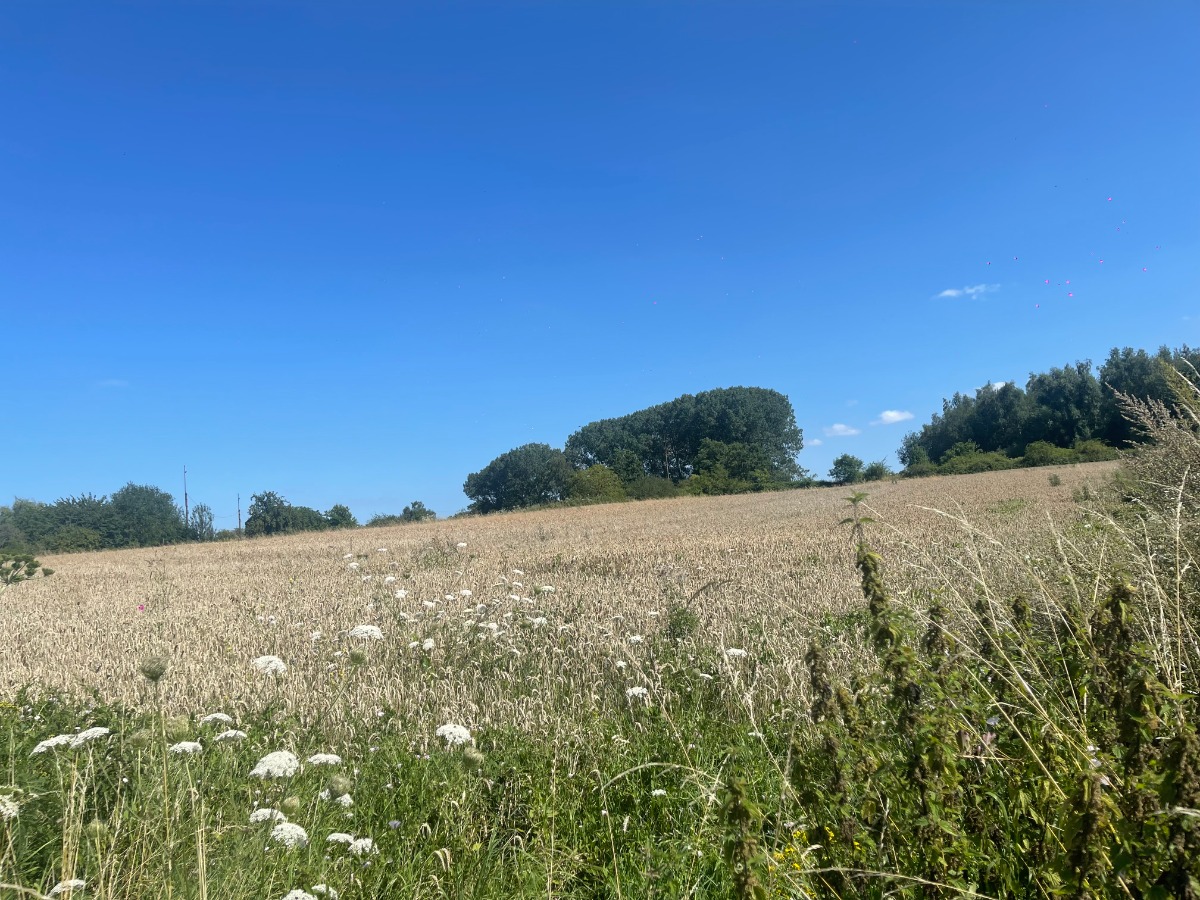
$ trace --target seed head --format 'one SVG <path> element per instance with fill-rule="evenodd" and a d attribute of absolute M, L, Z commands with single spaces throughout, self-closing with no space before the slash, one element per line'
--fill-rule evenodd
<path fill-rule="evenodd" d="M 152 656 L 144 658 L 140 663 L 138 670 L 143 677 L 152 684 L 156 684 L 162 679 L 166 672 L 168 667 L 168 661 L 166 657 L 160 656 Z"/>

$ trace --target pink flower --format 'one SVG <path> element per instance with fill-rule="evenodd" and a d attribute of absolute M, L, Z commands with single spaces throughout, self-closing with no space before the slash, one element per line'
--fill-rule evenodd
<path fill-rule="evenodd" d="M 138 604 L 137 610 L 140 612 L 144 612 L 145 610 L 145 605 L 143 604 Z"/>

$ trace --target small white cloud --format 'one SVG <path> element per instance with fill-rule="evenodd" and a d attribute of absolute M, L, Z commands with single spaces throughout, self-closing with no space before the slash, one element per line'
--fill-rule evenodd
<path fill-rule="evenodd" d="M 894 410 L 884 410 L 877 419 L 872 422 L 873 425 L 884 425 L 893 424 L 913 419 L 914 417 L 912 413 L 908 411 Z"/>
<path fill-rule="evenodd" d="M 837 423 L 823 429 L 824 433 L 827 437 L 843 437 L 854 436 L 860 434 L 860 430 L 841 423 Z"/>
<path fill-rule="evenodd" d="M 1000 284 L 975 284 L 977 285 L 967 286 L 957 289 L 947 289 L 942 291 L 935 296 L 935 299 L 955 299 L 963 297 L 970 299 L 975 299 L 989 293 L 994 293 L 1000 289 Z"/>
<path fill-rule="evenodd" d="M 811 447 L 815 447 L 820 446 L 824 443 L 820 438 L 812 438 L 807 441 L 807 445 Z"/>

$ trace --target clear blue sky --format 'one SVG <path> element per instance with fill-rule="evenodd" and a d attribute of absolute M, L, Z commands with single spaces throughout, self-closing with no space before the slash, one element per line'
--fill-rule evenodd
<path fill-rule="evenodd" d="M 807 440 L 800 463 L 822 475 L 838 453 L 891 459 L 905 431 L 926 421 L 947 395 L 1085 358 L 1100 362 L 1111 346 L 1200 345 L 1200 4 L 1189 2 L 782 2 L 96 3 L 0 3 L 0 299 L 6 427 L 0 450 L 0 500 L 112 492 L 130 480 L 180 491 L 186 463 L 191 501 L 211 504 L 221 528 L 233 525 L 236 497 L 270 489 L 319 510 L 344 501 L 362 520 L 419 498 L 444 516 L 466 506 L 462 481 L 501 452 L 534 440 L 558 446 L 583 424 L 718 386 L 764 386 L 789 395 Z"/>

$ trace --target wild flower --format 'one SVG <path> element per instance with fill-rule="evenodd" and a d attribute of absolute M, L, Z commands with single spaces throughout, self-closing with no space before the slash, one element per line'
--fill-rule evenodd
<path fill-rule="evenodd" d="M 64 745 L 70 745 L 73 741 L 76 735 L 64 734 L 49 738 L 40 742 L 35 746 L 30 755 L 35 755 L 44 753 L 53 748 Z"/>
<path fill-rule="evenodd" d="M 456 546 L 457 546 L 458 549 L 464 549 L 468 546 L 466 542 L 458 542 Z"/>
<path fill-rule="evenodd" d="M 435 646 L 435 642 L 433 638 L 428 638 L 423 641 L 421 646 L 423 651 L 430 652 L 434 650 Z"/>
<path fill-rule="evenodd" d="M 372 839 L 368 837 L 356 839 L 348 845 L 348 851 L 355 856 L 363 856 L 378 852 Z"/>
<path fill-rule="evenodd" d="M 349 845 L 353 843 L 355 839 L 353 835 L 347 833 L 333 832 L 325 839 L 329 843 L 339 843 Z"/>
<path fill-rule="evenodd" d="M 289 751 L 275 751 L 261 758 L 251 772 L 249 776 L 264 778 L 291 777 L 299 770 L 299 759 Z"/>
<path fill-rule="evenodd" d="M 310 640 L 315 643 L 323 639 L 324 636 L 322 630 L 317 629 L 310 632 Z"/>
<path fill-rule="evenodd" d="M 470 589 L 462 589 L 459 593 L 460 597 L 467 598 L 472 597 L 473 593 Z"/>
<path fill-rule="evenodd" d="M 464 726 L 452 723 L 447 723 L 437 728 L 435 733 L 439 737 L 446 741 L 447 746 L 454 746 L 473 743 L 473 738 L 470 731 Z"/>
<path fill-rule="evenodd" d="M 387 585 L 394 583 L 397 579 L 393 576 L 388 576 L 384 578 L 384 584 Z"/>
<path fill-rule="evenodd" d="M 0 820 L 10 821 L 18 818 L 20 805 L 15 796 L 10 794 L 0 795 Z"/>
<path fill-rule="evenodd" d="M 342 759 L 339 755 L 331 753 L 318 753 L 309 757 L 306 761 L 312 765 L 338 765 L 342 763 Z"/>
<path fill-rule="evenodd" d="M 348 633 L 351 638 L 367 640 L 382 640 L 383 636 L 382 631 L 377 626 L 366 624 L 361 624 L 351 629 Z"/>
<path fill-rule="evenodd" d="M 219 742 L 226 741 L 240 741 L 248 737 L 247 732 L 236 729 L 229 729 L 217 735 L 214 740 Z"/>
<path fill-rule="evenodd" d="M 537 589 L 539 593 L 551 593 L 555 592 L 555 587 L 548 585 L 542 585 Z"/>
<path fill-rule="evenodd" d="M 666 796 L 666 790 L 661 788 L 652 790 L 651 795 L 653 797 L 662 797 Z"/>
<path fill-rule="evenodd" d="M 631 644 L 640 644 L 644 642 L 643 636 L 639 634 L 633 634 L 628 637 L 628 642 Z"/>
<path fill-rule="evenodd" d="M 529 619 L 530 623 L 536 627 L 539 627 L 547 625 L 547 620 L 544 616 L 532 617 L 534 618 Z"/>
<path fill-rule="evenodd" d="M 181 755 L 194 755 L 202 752 L 203 748 L 199 742 L 193 741 L 183 741 L 173 744 L 167 748 L 170 753 Z"/>
<path fill-rule="evenodd" d="M 84 730 L 73 737 L 71 743 L 71 748 L 77 748 L 89 742 L 110 734 L 110 729 L 106 727 L 93 727 Z"/>
<path fill-rule="evenodd" d="M 308 843 L 308 835 L 304 828 L 294 823 L 286 822 L 280 822 L 273 827 L 270 838 L 273 843 L 277 843 L 289 848 L 305 847 Z"/>
<path fill-rule="evenodd" d="M 511 573 L 512 574 L 520 577 L 525 575 L 524 571 L 519 569 L 513 569 Z"/>
<path fill-rule="evenodd" d="M 58 896 L 64 893 L 72 893 L 76 891 L 83 891 L 86 887 L 85 880 L 72 878 L 62 881 L 53 886 L 49 892 L 49 896 Z"/>
<path fill-rule="evenodd" d="M 406 589 L 399 589 L 395 591 L 394 596 L 395 599 L 404 599 L 407 597 L 408 593 Z"/>
<path fill-rule="evenodd" d="M 377 548 L 377 552 L 381 553 L 385 553 L 388 552 L 388 548 L 384 547 L 379 547 L 381 548 Z"/>
<path fill-rule="evenodd" d="M 283 900 L 317 900 L 316 897 L 309 893 L 297 888 L 290 891 L 281 899 Z"/>
<path fill-rule="evenodd" d="M 277 677 L 283 675 L 287 670 L 287 666 L 285 662 L 277 656 L 271 655 L 264 655 L 253 660 L 252 664 L 255 669 L 262 674 L 269 677 Z"/>
<path fill-rule="evenodd" d="M 313 894 L 324 896 L 332 900 L 337 900 L 338 894 L 336 890 L 322 883 L 315 885 L 311 888 Z"/>
<path fill-rule="evenodd" d="M 725 653 L 728 658 L 742 658 L 748 655 L 746 650 L 738 648 L 731 648 L 726 649 Z"/>
<path fill-rule="evenodd" d="M 216 712 L 204 716 L 199 719 L 200 723 L 205 724 L 211 723 L 232 724 L 234 720 L 231 716 L 220 712 Z"/>
<path fill-rule="evenodd" d="M 352 559 L 354 555 L 353 553 L 347 553 L 343 555 L 343 559 Z"/>
<path fill-rule="evenodd" d="M 647 697 L 649 692 L 647 688 L 639 685 L 631 687 L 626 690 L 626 694 L 628 698 L 642 698 Z"/>
<path fill-rule="evenodd" d="M 287 817 L 283 812 L 269 807 L 264 807 L 253 810 L 250 814 L 249 819 L 250 824 L 257 824 L 265 822 L 287 822 Z"/>

